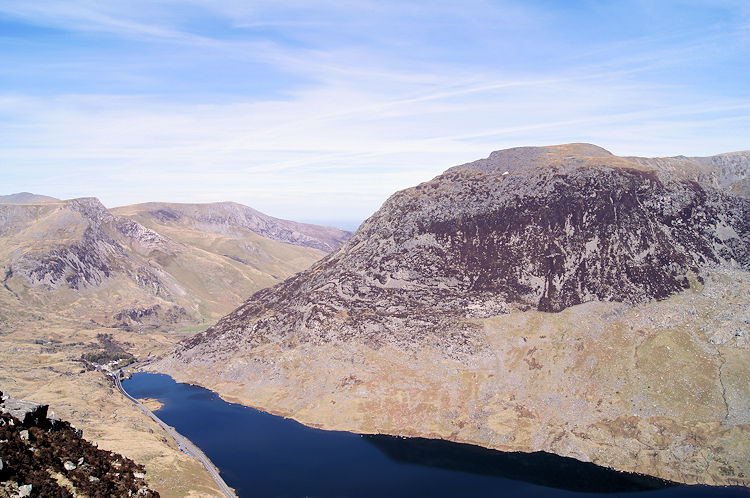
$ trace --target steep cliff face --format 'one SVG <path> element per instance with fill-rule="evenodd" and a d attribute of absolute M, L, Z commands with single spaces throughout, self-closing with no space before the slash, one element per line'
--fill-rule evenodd
<path fill-rule="evenodd" d="M 688 482 L 747 483 L 750 419 L 748 380 L 748 283 L 750 279 L 750 201 L 732 188 L 750 177 L 747 152 L 707 158 L 621 158 L 590 144 L 564 146 L 512 149 L 493 153 L 489 158 L 453 168 L 433 180 L 394 194 L 343 247 L 307 270 L 274 287 L 260 291 L 215 326 L 184 343 L 154 368 L 215 389 L 228 397 L 316 425 L 358 431 L 443 437 L 501 449 L 550 451 L 606 465 Z"/>

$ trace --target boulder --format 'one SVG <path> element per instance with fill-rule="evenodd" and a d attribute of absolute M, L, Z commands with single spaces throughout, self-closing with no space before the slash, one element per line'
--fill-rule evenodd
<path fill-rule="evenodd" d="M 47 425 L 47 414 L 49 405 L 36 403 L 34 402 L 9 397 L 4 402 L 3 413 L 9 413 L 20 421 L 26 426 L 36 426 L 41 427 Z"/>

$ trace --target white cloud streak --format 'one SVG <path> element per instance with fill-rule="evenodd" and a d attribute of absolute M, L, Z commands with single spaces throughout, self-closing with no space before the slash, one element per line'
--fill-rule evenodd
<path fill-rule="evenodd" d="M 558 67 L 483 67 L 456 59 L 436 63 L 432 47 L 417 47 L 422 52 L 398 59 L 378 49 L 335 43 L 326 51 L 325 39 L 290 47 L 278 41 L 236 40 L 191 32 L 167 15 L 174 2 L 114 2 L 26 2 L 7 0 L 0 8 L 3 14 L 75 31 L 104 32 L 117 36 L 184 47 L 188 53 L 197 47 L 233 61 L 253 60 L 294 75 L 306 84 L 285 90 L 282 97 L 260 98 L 256 95 L 223 95 L 211 104 L 160 95 L 97 94 L 29 95 L 20 88 L 0 88 L 0 163 L 4 169 L 6 190 L 32 190 L 58 196 L 99 195 L 108 206 L 152 200 L 192 201 L 236 200 L 278 216 L 311 219 L 365 218 L 393 191 L 428 179 L 450 166 L 483 157 L 500 147 L 590 140 L 623 155 L 702 155 L 748 147 L 750 99 L 701 91 L 682 82 L 642 76 L 714 54 L 718 46 L 737 35 L 708 29 L 687 44 L 664 42 L 653 48 L 649 39 L 607 46 Z M 286 19 L 275 2 L 213 2 L 193 0 L 193 6 L 230 20 L 233 26 L 293 26 L 314 31 L 320 25 L 366 15 L 392 17 L 394 12 L 383 12 L 380 2 L 360 2 L 343 14 L 335 2 L 320 2 L 321 15 Z M 524 25 L 537 13 L 507 3 L 499 7 L 477 2 L 482 14 L 469 19 L 484 34 L 491 19 Z M 441 3 L 422 14 L 439 24 L 460 11 Z M 402 4 L 402 14 L 414 16 L 413 5 Z M 294 2 L 292 9 L 306 11 L 306 2 Z"/>

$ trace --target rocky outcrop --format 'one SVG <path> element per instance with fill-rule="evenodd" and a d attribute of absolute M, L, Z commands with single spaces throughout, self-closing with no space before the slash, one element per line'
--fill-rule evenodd
<path fill-rule="evenodd" d="M 87 227 L 81 239 L 70 244 L 49 250 L 41 254 L 35 253 L 26 253 L 11 266 L 13 274 L 24 277 L 31 286 L 43 286 L 50 290 L 62 285 L 68 288 L 78 290 L 85 287 L 101 285 L 126 258 L 123 248 L 98 227 Z"/>
<path fill-rule="evenodd" d="M 0 492 L 7 496 L 21 496 L 68 497 L 84 495 L 89 496 L 133 496 L 158 497 L 159 493 L 150 489 L 144 480 L 145 472 L 143 467 L 120 455 L 99 449 L 84 439 L 79 431 L 66 422 L 47 416 L 48 406 L 3 396 L 0 405 L 0 455 Z"/>
<path fill-rule="evenodd" d="M 129 219 L 119 219 L 116 225 L 117 231 L 129 240 L 130 244 L 134 246 L 138 252 L 145 255 L 149 255 L 155 251 L 159 251 L 167 253 L 177 249 L 175 244 L 168 239 L 136 222 Z"/>
<path fill-rule="evenodd" d="M 129 329 L 145 325 L 149 325 L 153 326 L 179 323 L 190 317 L 185 309 L 178 306 L 172 306 L 166 309 L 158 304 L 150 307 L 130 308 L 124 309 L 115 314 L 113 317 L 118 327 Z"/>
<path fill-rule="evenodd" d="M 36 218 L 51 217 L 51 230 L 39 234 L 31 233 L 30 237 L 39 237 L 41 240 L 37 247 L 24 251 L 19 256 L 17 247 L 9 268 L 12 274 L 23 278 L 30 286 L 43 286 L 50 290 L 63 286 L 67 288 L 79 290 L 85 287 L 100 285 L 116 271 L 122 271 L 128 265 L 127 256 L 123 248 L 106 230 L 106 224 L 112 222 L 114 218 L 96 198 L 83 198 L 66 201 L 61 204 L 46 204 L 43 208 L 34 212 Z M 25 228 L 32 224 L 34 220 L 28 219 Z"/>
<path fill-rule="evenodd" d="M 513 451 L 548 451 L 608 466 L 684 482 L 747 483 L 750 419 L 748 380 L 747 308 L 750 277 L 750 200 L 735 193 L 731 187 L 749 177 L 745 152 L 718 158 L 621 158 L 588 143 L 563 146 L 509 149 L 452 169 L 430 181 L 392 195 L 343 247 L 304 272 L 259 293 L 213 327 L 187 341 L 154 368 L 182 380 L 210 387 L 227 397 L 320 426 L 365 432 L 439 437 Z M 739 331 L 718 346 L 713 340 L 716 328 Z M 719 325 L 710 317 L 718 305 L 726 321 Z"/>
<path fill-rule="evenodd" d="M 31 426 L 49 428 L 58 423 L 55 419 L 49 419 L 47 415 L 48 409 L 48 405 L 39 404 L 29 401 L 6 397 L 3 400 L 1 409 L 2 413 L 8 413 L 23 425 L 29 427 Z"/>

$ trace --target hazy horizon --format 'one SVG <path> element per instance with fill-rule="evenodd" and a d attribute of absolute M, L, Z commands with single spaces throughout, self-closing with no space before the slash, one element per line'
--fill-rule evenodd
<path fill-rule="evenodd" d="M 618 155 L 663 156 L 704 156 L 750 148 L 750 3 L 742 1 L 588 2 L 513 1 L 427 2 L 317 2 L 313 8 L 304 2 L 182 1 L 6 1 L 0 5 L 0 153 L 5 193 L 25 191 L 62 198 L 96 196 L 108 207 L 151 201 L 180 202 L 236 201 L 277 217 L 296 220 L 364 220 L 393 192 L 432 178 L 452 166 L 485 157 L 495 150 L 517 146 L 590 141 Z"/>

